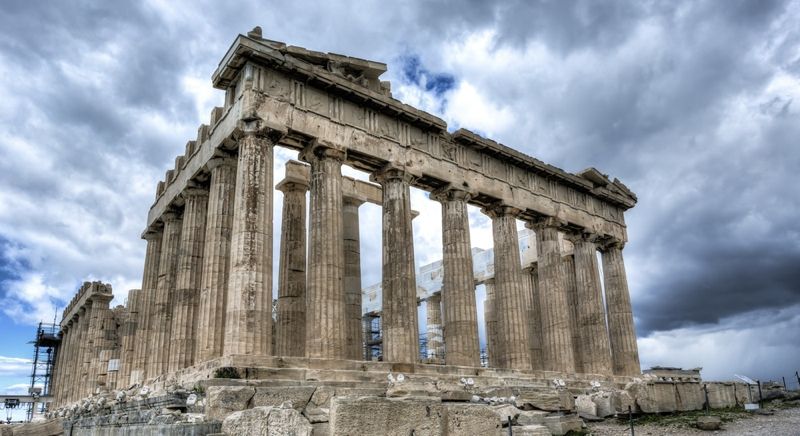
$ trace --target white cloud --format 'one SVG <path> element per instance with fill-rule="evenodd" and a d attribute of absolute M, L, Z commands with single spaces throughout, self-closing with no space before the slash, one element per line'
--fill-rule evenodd
<path fill-rule="evenodd" d="M 23 377 L 29 375 L 31 370 L 32 361 L 29 359 L 12 357 L 0 356 L 0 377 Z"/>

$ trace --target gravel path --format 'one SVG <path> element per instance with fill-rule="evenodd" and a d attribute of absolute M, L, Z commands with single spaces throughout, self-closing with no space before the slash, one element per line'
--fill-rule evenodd
<path fill-rule="evenodd" d="M 653 424 L 640 425 L 635 427 L 635 436 L 688 435 L 704 434 L 708 435 L 715 434 L 729 436 L 753 435 L 788 436 L 800 436 L 800 408 L 778 410 L 772 416 L 755 415 L 751 418 L 740 419 L 733 422 L 723 423 L 722 429 L 718 431 L 702 431 L 698 429 L 673 426 L 660 426 Z M 631 434 L 629 428 L 622 424 L 611 421 L 598 423 L 589 423 L 589 429 L 592 435 L 601 436 L 623 436 Z"/>

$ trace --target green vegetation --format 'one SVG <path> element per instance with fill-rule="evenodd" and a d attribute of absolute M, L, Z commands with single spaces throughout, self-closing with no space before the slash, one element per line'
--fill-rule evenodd
<path fill-rule="evenodd" d="M 240 375 L 237 369 L 233 367 L 223 367 L 217 369 L 214 373 L 214 378 L 233 379 L 241 379 Z"/>

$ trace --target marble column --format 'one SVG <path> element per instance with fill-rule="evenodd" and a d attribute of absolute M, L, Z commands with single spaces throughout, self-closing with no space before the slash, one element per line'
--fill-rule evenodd
<path fill-rule="evenodd" d="M 562 256 L 561 269 L 561 277 L 567 297 L 569 309 L 570 323 L 570 329 L 572 338 L 575 373 L 584 373 L 582 359 L 584 358 L 581 348 L 581 339 L 580 330 L 578 326 L 578 290 L 575 269 L 575 256 L 572 254 Z"/>
<path fill-rule="evenodd" d="M 543 370 L 542 345 L 542 338 L 541 315 L 539 300 L 538 277 L 538 265 L 534 262 L 532 265 L 523 269 L 526 288 L 528 295 L 528 321 L 529 349 L 531 361 L 531 368 L 534 370 Z"/>
<path fill-rule="evenodd" d="M 447 365 L 469 366 L 480 367 L 480 349 L 479 342 L 473 266 L 470 238 L 469 218 L 466 203 L 470 198 L 470 194 L 463 190 L 449 188 L 432 193 L 431 197 L 442 203 L 443 275 L 443 289 L 442 296 L 446 334 L 444 339 L 446 351 L 445 360 Z"/>
<path fill-rule="evenodd" d="M 176 212 L 168 212 L 162 215 L 164 226 L 162 237 L 162 252 L 159 258 L 158 276 L 149 325 L 151 338 L 148 346 L 147 369 L 147 378 L 151 379 L 166 373 L 168 369 L 168 360 L 171 338 L 172 307 L 174 300 L 175 280 L 182 225 L 182 218 Z"/>
<path fill-rule="evenodd" d="M 602 257 L 606 301 L 614 375 L 636 376 L 641 374 L 636 335 L 622 251 L 623 243 L 619 241 L 612 241 L 603 246 Z"/>
<path fill-rule="evenodd" d="M 122 335 L 119 373 L 117 378 L 118 382 L 116 389 L 126 389 L 129 385 L 135 350 L 135 340 L 140 318 L 140 308 L 142 291 L 138 289 L 132 289 L 128 293 L 126 308 L 128 312 L 127 318 L 122 326 L 121 331 Z"/>
<path fill-rule="evenodd" d="M 361 360 L 363 352 L 362 319 L 362 308 L 360 254 L 360 241 L 359 208 L 366 199 L 346 196 L 343 199 L 343 221 L 344 281 L 346 328 L 346 358 L 352 360 Z"/>
<path fill-rule="evenodd" d="M 574 353 L 567 295 L 562 277 L 561 256 L 558 232 L 560 222 L 552 218 L 546 218 L 538 221 L 532 226 L 536 234 L 537 241 L 540 297 L 539 301 L 540 305 L 542 324 L 542 341 L 544 370 L 559 371 L 567 373 L 575 372 Z"/>
<path fill-rule="evenodd" d="M 308 185 L 300 181 L 289 181 L 283 180 L 276 188 L 283 192 L 283 199 L 280 250 L 277 313 L 275 337 L 276 349 L 275 356 L 304 356 L 306 339 L 306 196 Z"/>
<path fill-rule="evenodd" d="M 91 351 L 92 355 L 91 373 L 89 385 L 89 394 L 91 395 L 97 392 L 104 392 L 115 387 L 107 385 L 108 375 L 108 363 L 113 345 L 112 338 L 118 340 L 113 314 L 109 306 L 110 301 L 114 298 L 109 294 L 107 295 L 97 295 L 93 297 L 94 302 L 93 307 L 97 314 L 96 327 L 94 335 L 93 348 Z"/>
<path fill-rule="evenodd" d="M 152 338 L 150 332 L 150 324 L 155 306 L 154 301 L 155 299 L 163 236 L 163 231 L 147 231 L 143 237 L 147 242 L 142 283 L 140 310 L 140 317 L 135 338 L 134 353 L 130 374 L 130 379 L 124 382 L 132 384 L 141 383 L 146 379 L 148 362 L 149 348 Z"/>
<path fill-rule="evenodd" d="M 383 192 L 382 209 L 382 329 L 384 360 L 393 363 L 416 363 L 419 359 L 419 340 L 412 218 L 410 203 L 410 183 L 414 177 L 403 169 L 392 167 L 387 167 L 374 174 L 372 179 L 381 184 Z"/>
<path fill-rule="evenodd" d="M 79 324 L 79 319 L 76 313 L 69 322 L 69 334 L 66 346 L 65 367 L 63 386 L 63 391 L 61 395 L 61 403 L 65 404 L 70 402 L 72 396 L 76 390 L 76 380 L 79 375 L 79 365 L 77 361 L 79 352 L 78 342 L 81 328 Z"/>
<path fill-rule="evenodd" d="M 580 347 L 581 353 L 582 372 L 592 374 L 599 374 L 608 375 L 612 374 L 611 352 L 605 314 L 597 257 L 596 235 L 582 233 L 576 235 L 572 235 L 570 239 L 574 246 L 575 272 L 577 292 L 577 314 L 576 323 L 580 336 L 581 343 Z"/>
<path fill-rule="evenodd" d="M 83 398 L 87 396 L 91 393 L 92 354 L 94 347 L 94 341 L 95 337 L 94 333 L 97 328 L 98 314 L 98 304 L 89 299 L 84 306 L 84 309 L 80 316 L 85 317 L 82 327 L 80 346 L 80 382 L 77 386 L 77 399 Z"/>
<path fill-rule="evenodd" d="M 484 210 L 492 219 L 494 247 L 495 289 L 494 304 L 499 347 L 503 352 L 497 356 L 498 368 L 530 370 L 531 365 L 528 341 L 527 301 L 521 266 L 516 218 L 520 211 L 514 208 L 505 206 L 495 206 Z"/>
<path fill-rule="evenodd" d="M 310 175 L 310 221 L 306 308 L 306 357 L 317 358 L 343 359 L 348 357 L 346 346 L 347 339 L 346 302 L 343 279 L 344 271 L 343 207 L 341 166 L 345 156 L 343 152 L 314 143 L 303 152 L 302 159 L 311 164 Z"/>
<path fill-rule="evenodd" d="M 438 363 L 442 362 L 442 358 L 446 357 L 445 350 L 445 344 L 443 340 L 442 319 L 442 294 L 434 294 L 426 299 L 426 304 L 427 326 L 426 330 L 427 334 L 427 350 L 428 354 L 426 357 Z"/>
<path fill-rule="evenodd" d="M 230 255 L 230 262 L 223 355 L 240 355 L 271 356 L 272 315 L 272 250 L 273 178 L 273 153 L 274 143 L 271 139 L 248 132 L 239 142 L 237 175 L 236 180 Z"/>
<path fill-rule="evenodd" d="M 232 229 L 236 180 L 236 159 L 229 157 L 214 157 L 207 164 L 210 174 L 210 182 L 203 255 L 203 260 L 200 293 L 199 316 L 195 361 L 202 362 L 222 356 L 223 346 L 225 338 L 225 321 L 230 262 L 231 236 Z"/>
<path fill-rule="evenodd" d="M 196 341 L 198 304 L 201 285 L 209 191 L 198 187 L 188 187 L 181 194 L 185 202 L 179 247 L 174 292 L 170 345 L 170 353 L 168 361 L 168 371 L 173 372 L 193 365 Z"/>
<path fill-rule="evenodd" d="M 495 304 L 495 282 L 493 278 L 488 280 L 484 283 L 486 294 L 486 298 L 484 302 L 484 315 L 486 327 L 486 342 L 488 365 L 490 367 L 498 367 L 498 359 L 502 352 L 499 348 L 499 344 L 497 340 Z"/>
<path fill-rule="evenodd" d="M 64 404 L 64 394 L 68 376 L 71 371 L 69 364 L 68 355 L 71 350 L 69 345 L 72 331 L 72 320 L 67 321 L 62 321 L 61 336 L 61 340 L 58 348 L 56 360 L 56 366 L 57 370 L 54 382 L 53 393 L 55 397 L 55 405 L 59 406 Z"/>

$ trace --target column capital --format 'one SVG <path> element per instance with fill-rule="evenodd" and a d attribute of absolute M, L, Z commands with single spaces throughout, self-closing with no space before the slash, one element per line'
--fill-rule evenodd
<path fill-rule="evenodd" d="M 144 239 L 149 242 L 152 241 L 156 240 L 160 240 L 162 237 L 162 232 L 159 228 L 159 230 L 148 229 L 142 236 L 142 239 Z"/>
<path fill-rule="evenodd" d="M 228 167 L 235 168 L 237 164 L 236 158 L 229 156 L 214 156 L 205 164 L 209 171 L 213 171 L 216 167 Z"/>
<path fill-rule="evenodd" d="M 280 191 L 284 193 L 291 192 L 299 191 L 304 192 L 308 191 L 310 185 L 306 182 L 295 179 L 284 179 L 275 186 L 275 189 Z"/>
<path fill-rule="evenodd" d="M 522 212 L 522 210 L 518 208 L 500 203 L 489 205 L 482 208 L 482 212 L 492 218 L 499 218 L 505 216 L 511 216 L 515 218 L 519 216 Z"/>
<path fill-rule="evenodd" d="M 346 152 L 335 147 L 335 146 L 315 140 L 312 140 L 300 153 L 298 157 L 301 161 L 310 162 L 315 159 L 333 159 L 343 163 L 346 158 Z"/>
<path fill-rule="evenodd" d="M 208 189 L 196 186 L 189 186 L 182 191 L 179 195 L 185 200 L 191 197 L 208 197 L 209 193 Z"/>
<path fill-rule="evenodd" d="M 436 189 L 429 194 L 431 199 L 439 202 L 452 201 L 462 201 L 467 202 L 474 197 L 474 193 L 468 190 L 453 186 L 448 184 L 448 185 Z"/>
<path fill-rule="evenodd" d="M 288 130 L 285 126 L 281 126 L 268 123 L 262 120 L 243 120 L 238 123 L 238 128 L 234 135 L 233 139 L 240 139 L 244 137 L 255 137 L 268 140 L 274 143 L 278 142 L 287 134 Z"/>
<path fill-rule="evenodd" d="M 392 164 L 388 164 L 374 172 L 370 176 L 370 181 L 382 184 L 390 180 L 400 180 L 406 183 L 412 183 L 417 177 L 405 168 L 405 167 Z"/>
<path fill-rule="evenodd" d="M 574 244 L 582 242 L 597 243 L 601 241 L 601 236 L 596 233 L 583 230 L 576 231 L 569 231 L 564 233 L 565 240 L 566 239 Z"/>
<path fill-rule="evenodd" d="M 535 231 L 538 229 L 551 228 L 559 229 L 565 227 L 567 223 L 563 220 L 557 217 L 547 216 L 542 216 L 534 219 L 526 223 L 526 227 Z"/>
<path fill-rule="evenodd" d="M 619 250 L 623 249 L 625 245 L 625 241 L 615 237 L 607 237 L 599 240 L 598 243 L 598 248 L 602 251 L 607 251 L 615 248 Z"/>
<path fill-rule="evenodd" d="M 181 214 L 175 211 L 169 211 L 162 214 L 161 219 L 165 224 L 169 222 L 172 222 L 177 221 L 181 219 Z"/>

